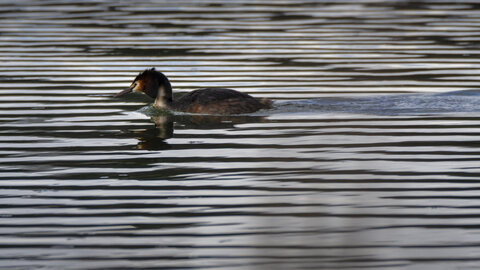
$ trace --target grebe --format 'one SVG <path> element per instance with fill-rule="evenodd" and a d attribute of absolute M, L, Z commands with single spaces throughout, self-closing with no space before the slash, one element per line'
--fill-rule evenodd
<path fill-rule="evenodd" d="M 261 109 L 271 108 L 272 101 L 265 99 L 257 99 L 247 94 L 239 92 L 235 90 L 222 88 L 207 88 L 195 90 L 184 95 L 179 100 L 173 100 L 172 89 L 171 85 L 167 77 L 162 73 L 152 68 L 144 71 L 137 76 L 129 87 L 116 95 L 114 96 L 119 97 L 131 92 L 142 92 L 155 99 L 154 106 L 158 108 L 191 113 L 208 114 L 239 114 L 256 112 Z"/>

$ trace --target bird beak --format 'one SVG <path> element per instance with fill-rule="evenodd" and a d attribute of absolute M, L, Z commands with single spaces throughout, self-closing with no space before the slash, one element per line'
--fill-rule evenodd
<path fill-rule="evenodd" d="M 124 90 L 120 92 L 113 96 L 116 97 L 120 97 L 125 95 L 133 91 L 133 87 L 128 87 L 130 88 L 124 89 Z"/>

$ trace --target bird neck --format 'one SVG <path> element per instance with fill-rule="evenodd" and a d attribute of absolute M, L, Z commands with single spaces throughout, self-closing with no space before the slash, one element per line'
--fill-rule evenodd
<path fill-rule="evenodd" d="M 166 108 L 166 109 L 170 108 L 170 107 L 173 102 L 172 88 L 170 83 L 167 77 L 161 73 L 159 71 L 158 82 L 158 88 L 157 95 L 155 101 L 155 106 L 161 108 Z"/>

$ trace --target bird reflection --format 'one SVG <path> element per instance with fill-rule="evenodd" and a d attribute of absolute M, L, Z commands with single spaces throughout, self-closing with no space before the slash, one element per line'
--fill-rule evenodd
<path fill-rule="evenodd" d="M 166 141 L 174 136 L 174 127 L 182 129 L 190 128 L 191 129 L 217 129 L 234 128 L 236 125 L 244 123 L 255 123 L 267 121 L 264 116 L 253 116 L 239 115 L 235 116 L 205 115 L 191 115 L 183 114 L 182 115 L 164 114 L 150 117 L 152 121 L 155 125 L 147 129 L 135 132 L 135 135 L 139 141 L 136 148 L 142 150 L 165 150 L 173 147 Z"/>
<path fill-rule="evenodd" d="M 153 127 L 147 129 L 140 132 L 136 134 L 139 141 L 137 145 L 137 149 L 142 150 L 163 150 L 172 148 L 166 141 L 168 139 L 173 137 L 174 129 L 174 123 L 173 116 L 169 115 L 163 115 L 159 116 L 152 117 L 152 119 L 155 124 Z"/>

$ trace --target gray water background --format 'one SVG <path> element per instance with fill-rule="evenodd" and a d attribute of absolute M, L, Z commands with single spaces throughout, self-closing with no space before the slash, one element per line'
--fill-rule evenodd
<path fill-rule="evenodd" d="M 45 1 L 3 0 L 0 4 L 0 269 L 477 269 L 480 262 L 480 106 L 479 76 L 480 4 L 476 1 L 300 1 L 194 0 L 168 1 Z M 275 101 L 275 108 L 250 115 L 230 117 L 162 114 L 151 107 L 151 101 L 142 97 L 115 99 L 110 96 L 128 86 L 139 71 L 155 66 L 169 77 L 177 94 L 202 87 L 228 87 Z"/>

